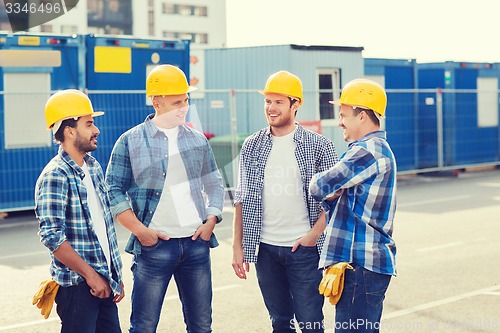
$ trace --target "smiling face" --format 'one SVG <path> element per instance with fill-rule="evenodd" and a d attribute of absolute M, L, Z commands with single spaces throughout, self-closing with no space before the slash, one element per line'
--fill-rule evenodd
<path fill-rule="evenodd" d="M 99 129 L 95 126 L 93 116 L 87 115 L 88 116 L 83 116 L 78 119 L 76 128 L 75 129 L 75 133 L 74 146 L 78 152 L 83 153 L 83 154 L 89 152 L 96 150 L 97 146 L 97 137 L 100 133 Z"/>
<path fill-rule="evenodd" d="M 273 93 L 269 93 L 265 95 L 265 113 L 268 123 L 271 128 L 271 132 L 275 135 L 284 135 L 290 133 L 295 127 L 295 114 L 298 108 L 298 101 L 296 101 L 291 105 L 290 99 L 284 95 Z"/>
<path fill-rule="evenodd" d="M 153 105 L 156 111 L 156 114 L 154 119 L 154 123 L 159 126 L 163 128 L 173 128 L 181 125 L 185 123 L 187 114 L 189 107 L 189 98 L 187 94 L 182 94 L 180 95 L 156 96 L 153 99 Z"/>
<path fill-rule="evenodd" d="M 360 124 L 361 126 L 360 118 L 361 112 L 357 112 L 351 105 L 342 104 L 340 108 L 338 126 L 342 127 L 343 129 L 344 140 L 347 142 L 351 142 L 356 140 L 364 136 L 360 132 Z"/>

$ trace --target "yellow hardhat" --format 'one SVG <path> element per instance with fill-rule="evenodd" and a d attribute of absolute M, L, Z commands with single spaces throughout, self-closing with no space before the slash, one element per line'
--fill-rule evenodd
<path fill-rule="evenodd" d="M 66 89 L 58 92 L 52 95 L 47 101 L 45 107 L 45 114 L 47 129 L 51 130 L 55 123 L 64 120 L 89 115 L 93 117 L 104 115 L 104 112 L 94 112 L 91 102 L 86 94 L 76 89 Z"/>
<path fill-rule="evenodd" d="M 344 104 L 356 107 L 361 107 L 367 109 L 373 110 L 377 116 L 384 117 L 387 103 L 387 97 L 384 89 L 381 85 L 374 81 L 366 79 L 355 79 L 346 84 L 341 93 L 340 100 L 338 101 L 330 101 L 331 104 L 338 104 L 336 105 Z"/>
<path fill-rule="evenodd" d="M 299 105 L 303 104 L 303 96 L 302 83 L 300 79 L 296 76 L 287 71 L 282 70 L 270 75 L 266 83 L 264 90 L 259 90 L 259 94 L 260 93 L 265 95 L 269 93 L 275 93 L 285 95 L 299 100 Z"/>
<path fill-rule="evenodd" d="M 189 86 L 184 72 L 177 67 L 172 65 L 159 65 L 152 70 L 149 74 L 146 81 L 146 93 L 147 97 L 156 96 L 179 95 L 191 92 L 197 89 L 196 87 L 191 87 Z"/>

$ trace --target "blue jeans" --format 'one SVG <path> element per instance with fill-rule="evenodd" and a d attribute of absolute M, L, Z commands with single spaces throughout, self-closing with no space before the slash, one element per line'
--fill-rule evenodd
<path fill-rule="evenodd" d="M 295 332 L 294 315 L 299 327 L 303 333 L 310 332 L 324 332 L 322 311 L 324 298 L 318 291 L 318 287 L 323 275 L 318 268 L 319 255 L 316 247 L 310 247 L 300 246 L 295 252 L 291 252 L 291 247 L 282 247 L 261 243 L 256 264 L 256 270 L 258 281 L 272 324 L 274 333 Z"/>
<path fill-rule="evenodd" d="M 142 253 L 134 257 L 132 268 L 134 281 L 132 295 L 132 309 L 129 332 L 142 333 L 151 333 L 156 332 L 165 295 L 172 276 L 174 276 L 182 306 L 187 332 L 192 333 L 206 333 L 211 332 L 212 314 L 212 292 L 211 269 L 209 246 L 209 242 L 203 240 L 199 237 L 194 241 L 189 237 L 172 239 L 166 241 L 159 239 L 158 243 L 149 247 L 142 246 Z"/>
<path fill-rule="evenodd" d="M 346 269 L 343 294 L 336 306 L 335 332 L 349 333 L 353 332 L 360 333 L 375 333 L 379 332 L 380 321 L 382 313 L 385 294 L 391 279 L 391 275 L 385 275 L 372 272 L 356 264 L 351 264 L 355 270 Z"/>
<path fill-rule="evenodd" d="M 113 301 L 113 295 L 106 299 L 97 298 L 90 294 L 90 288 L 85 281 L 78 285 L 69 287 L 59 287 L 55 300 L 57 307 L 57 312 L 62 322 L 61 333 L 122 333 L 119 322 L 117 305 Z"/>

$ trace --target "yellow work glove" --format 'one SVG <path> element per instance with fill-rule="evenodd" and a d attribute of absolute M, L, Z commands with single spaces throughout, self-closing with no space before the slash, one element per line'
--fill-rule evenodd
<path fill-rule="evenodd" d="M 33 306 L 35 303 L 40 310 L 41 308 L 41 313 L 46 320 L 48 318 L 51 312 L 53 305 L 59 286 L 55 281 L 51 280 L 42 281 L 38 290 L 33 297 L 32 302 Z"/>
<path fill-rule="evenodd" d="M 318 289 L 320 294 L 330 298 L 330 304 L 335 305 L 338 301 L 342 293 L 344 285 L 344 274 L 346 269 L 354 269 L 347 262 L 341 262 L 328 267 L 325 271 L 322 281 L 321 281 Z"/>

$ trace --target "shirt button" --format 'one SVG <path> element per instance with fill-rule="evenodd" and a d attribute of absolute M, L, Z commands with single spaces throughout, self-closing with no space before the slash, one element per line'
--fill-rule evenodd
<path fill-rule="evenodd" d="M 156 192 L 157 197 L 159 194 L 159 192 Z"/>
<path fill-rule="evenodd" d="M 153 213 L 150 209 L 149 213 L 152 214 Z"/>

